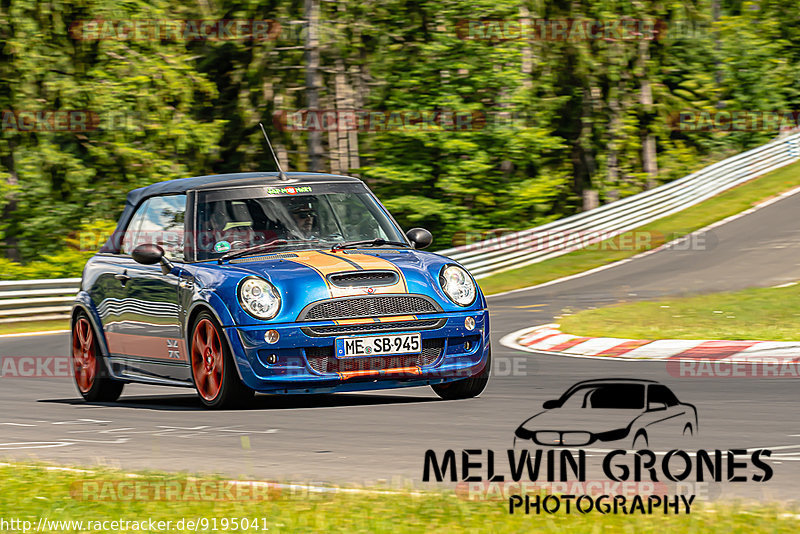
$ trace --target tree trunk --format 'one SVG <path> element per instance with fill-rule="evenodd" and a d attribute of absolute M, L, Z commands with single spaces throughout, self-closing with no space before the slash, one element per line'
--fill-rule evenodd
<path fill-rule="evenodd" d="M 605 197 L 611 202 L 620 198 L 619 187 L 620 176 L 619 169 L 619 146 L 620 132 L 622 124 L 622 111 L 620 101 L 622 83 L 618 81 L 609 85 L 608 105 L 610 112 L 610 118 L 608 128 L 607 180 L 608 186 Z M 616 61 L 621 52 L 617 42 L 611 48 L 611 62 Z M 613 68 L 607 64 L 607 69 Z"/>
<path fill-rule="evenodd" d="M 348 103 L 350 91 L 347 82 L 344 61 L 340 59 L 336 60 L 335 87 L 336 109 L 339 118 L 335 142 L 339 160 L 339 172 L 346 175 L 349 171 L 350 165 L 350 155 L 348 143 L 349 131 L 350 124 L 341 120 L 347 112 L 347 115 L 353 111 L 352 104 Z"/>
<path fill-rule="evenodd" d="M 18 184 L 18 177 L 15 169 L 14 152 L 14 144 L 13 139 L 9 139 L 8 144 L 8 154 L 3 159 L 2 163 L 8 171 L 8 178 L 6 181 L 7 186 L 15 189 Z M 14 228 L 7 228 L 3 243 L 6 257 L 11 260 L 18 262 L 22 260 L 18 249 L 18 240 L 15 234 Z M 17 205 L 16 192 L 12 191 L 8 196 L 5 204 L 2 210 L 2 221 L 8 221 L 17 209 Z"/>
<path fill-rule="evenodd" d="M 721 13 L 720 0 L 712 0 L 712 18 L 714 25 L 713 33 L 714 37 L 714 49 L 716 53 L 714 78 L 715 82 L 715 88 L 719 94 L 723 81 L 723 74 L 719 57 L 721 46 L 720 34 L 716 24 L 720 21 Z M 723 108 L 725 103 L 720 100 L 717 104 L 717 108 Z"/>
<path fill-rule="evenodd" d="M 521 55 L 521 71 L 523 75 L 522 85 L 524 90 L 529 90 L 532 88 L 533 84 L 531 77 L 533 70 L 533 47 L 530 40 L 526 40 L 522 46 Z M 530 28 L 531 24 L 530 11 L 527 6 L 520 6 L 519 10 L 520 22 L 523 28 Z"/>
<path fill-rule="evenodd" d="M 640 104 L 642 105 L 644 116 L 642 127 L 643 136 L 642 141 L 642 156 L 643 170 L 648 176 L 646 185 L 647 189 L 653 188 L 657 183 L 658 170 L 656 148 L 656 139 L 651 130 L 652 121 L 653 103 L 652 89 L 649 77 L 647 65 L 649 58 L 649 40 L 643 39 L 639 42 L 640 92 Z"/>
<path fill-rule="evenodd" d="M 320 0 L 305 0 L 305 16 L 308 26 L 305 55 L 306 65 L 306 89 L 307 107 L 310 112 L 319 112 L 319 96 L 320 80 L 319 69 L 320 65 L 319 34 Z M 322 168 L 322 131 L 314 129 L 308 132 L 309 168 L 310 172 L 320 172 Z"/>

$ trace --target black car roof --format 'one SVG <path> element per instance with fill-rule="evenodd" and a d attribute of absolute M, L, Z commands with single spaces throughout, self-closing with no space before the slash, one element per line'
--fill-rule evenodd
<path fill-rule="evenodd" d="M 597 379 L 582 381 L 574 384 L 568 388 L 562 396 L 563 397 L 568 395 L 577 389 L 585 386 L 602 385 L 629 384 L 651 385 L 660 383 L 656 381 L 644 379 L 618 378 L 610 378 L 608 379 Z"/>
<path fill-rule="evenodd" d="M 325 183 L 364 183 L 357 178 L 332 174 L 296 172 L 285 173 L 286 179 L 282 180 L 277 172 L 249 172 L 199 176 L 158 182 L 148 186 L 132 190 L 127 195 L 125 206 L 118 222 L 116 231 L 100 251 L 114 253 L 118 252 L 122 233 L 136 208 L 143 200 L 155 196 L 185 193 L 189 191 L 202 190 L 223 189 L 246 186 L 280 186 L 301 185 Z"/>
<path fill-rule="evenodd" d="M 652 380 L 644 379 L 622 378 L 610 378 L 606 379 L 597 379 L 582 381 L 575 384 L 571 387 L 586 385 L 592 385 L 596 384 L 599 385 L 613 383 L 628 383 L 651 384 L 656 384 L 659 382 Z"/>
<path fill-rule="evenodd" d="M 283 186 L 316 183 L 343 183 L 362 182 L 358 179 L 353 177 L 320 173 L 307 173 L 297 172 L 285 173 L 287 180 L 281 180 L 278 172 L 248 172 L 190 177 L 160 182 L 144 187 L 133 190 L 128 193 L 127 204 L 137 205 L 143 199 L 153 196 L 184 193 L 191 190 L 203 190 L 244 186 L 251 185 L 268 185 Z"/>

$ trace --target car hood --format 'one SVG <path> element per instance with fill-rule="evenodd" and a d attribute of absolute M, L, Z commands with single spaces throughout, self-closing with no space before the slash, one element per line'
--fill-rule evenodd
<path fill-rule="evenodd" d="M 596 434 L 626 428 L 641 414 L 642 410 L 616 409 L 599 409 L 579 408 L 575 409 L 563 408 L 558 408 L 542 412 L 530 418 L 521 425 L 517 431 L 519 436 L 521 430 L 523 434 L 538 431 L 582 431 Z"/>
<path fill-rule="evenodd" d="M 238 303 L 236 292 L 239 282 L 247 276 L 258 276 L 266 279 L 276 286 L 281 295 L 282 303 L 280 312 L 270 323 L 294 322 L 305 306 L 317 301 L 343 297 L 372 296 L 386 294 L 423 294 L 435 301 L 443 311 L 462 311 L 466 309 L 452 303 L 442 290 L 438 280 L 441 269 L 444 265 L 456 263 L 449 259 L 434 253 L 404 249 L 348 249 L 343 251 L 315 250 L 267 254 L 237 259 L 221 265 L 214 263 L 193 264 L 199 268 L 195 274 L 201 286 L 213 290 L 222 296 L 238 324 L 263 324 L 243 311 Z M 329 275 L 344 273 L 354 273 L 377 270 L 397 273 L 397 282 L 388 286 L 338 287 L 330 282 Z M 481 309 L 486 306 L 480 291 L 476 302 L 467 309 Z"/>

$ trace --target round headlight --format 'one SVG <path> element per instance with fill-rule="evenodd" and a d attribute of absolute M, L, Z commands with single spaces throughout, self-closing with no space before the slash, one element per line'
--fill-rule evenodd
<path fill-rule="evenodd" d="M 240 283 L 238 294 L 240 303 L 245 311 L 257 318 L 265 320 L 274 318 L 277 314 L 280 308 L 281 302 L 280 294 L 274 286 L 265 280 L 255 277 L 250 277 L 245 279 Z"/>
<path fill-rule="evenodd" d="M 440 283 L 446 295 L 456 304 L 462 306 L 468 306 L 474 302 L 476 297 L 477 292 L 475 284 L 467 272 L 461 267 L 454 265 L 448 265 L 443 268 L 440 274 Z"/>

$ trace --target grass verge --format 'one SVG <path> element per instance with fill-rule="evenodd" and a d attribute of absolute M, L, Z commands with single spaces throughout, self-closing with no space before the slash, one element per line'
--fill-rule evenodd
<path fill-rule="evenodd" d="M 0 335 L 6 334 L 29 333 L 58 330 L 68 330 L 70 326 L 68 318 L 58 320 L 32 321 L 26 321 L 11 323 L 0 323 Z"/>
<path fill-rule="evenodd" d="M 796 163 L 748 182 L 697 205 L 597 245 L 542 262 L 491 276 L 477 281 L 486 295 L 531 286 L 579 273 L 630 257 L 647 250 L 656 248 L 671 240 L 681 237 L 723 219 L 746 210 L 757 204 L 800 185 L 800 163 Z"/>
<path fill-rule="evenodd" d="M 449 492 L 428 492 L 416 494 L 339 493 L 320 496 L 294 496 L 274 495 L 268 500 L 138 500 L 135 491 L 125 492 L 119 482 L 145 482 L 153 488 L 158 481 L 166 487 L 172 481 L 180 483 L 183 490 L 189 487 L 187 476 L 162 473 L 142 473 L 134 479 L 118 471 L 100 470 L 89 473 L 44 470 L 44 466 L 28 467 L 12 465 L 0 467 L 0 508 L 4 520 L 17 519 L 30 521 L 35 528 L 41 518 L 47 518 L 49 528 L 42 528 L 39 532 L 65 532 L 81 530 L 76 525 L 53 528 L 52 521 L 83 521 L 84 532 L 89 521 L 171 521 L 173 526 L 182 519 L 205 520 L 209 527 L 216 519 L 217 531 L 232 530 L 232 519 L 256 520 L 259 529 L 248 528 L 247 532 L 343 532 L 396 533 L 415 532 L 550 532 L 554 533 L 615 532 L 796 532 L 798 510 L 784 505 L 694 505 L 690 515 L 603 515 L 598 513 L 538 515 L 508 514 L 508 501 L 478 502 L 461 500 Z M 205 533 L 213 529 L 201 526 L 196 531 Z M 196 480 L 198 486 L 213 479 Z M 131 496 L 121 499 L 112 497 L 126 494 Z M 134 531 L 130 526 L 116 531 Z M 96 495 L 105 500 L 89 500 Z M 230 528 L 223 528 L 225 519 Z"/>
<path fill-rule="evenodd" d="M 661 300 L 657 301 L 629 303 L 580 312 L 560 319 L 561 330 L 575 335 L 595 337 L 615 337 L 633 339 L 692 339 L 727 340 L 800 341 L 800 332 L 797 327 L 800 322 L 800 285 L 783 288 L 751 289 L 740 291 Z"/>

